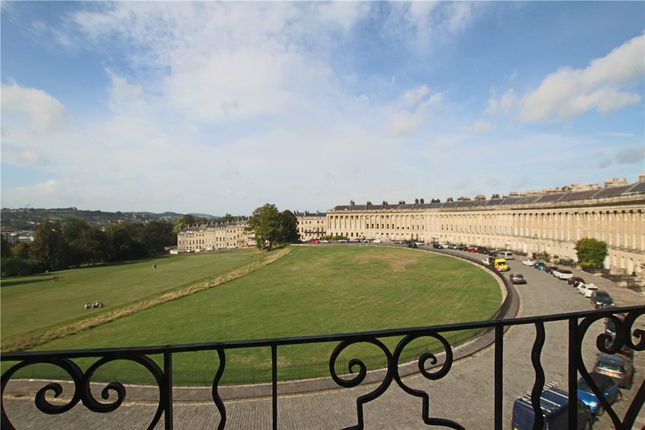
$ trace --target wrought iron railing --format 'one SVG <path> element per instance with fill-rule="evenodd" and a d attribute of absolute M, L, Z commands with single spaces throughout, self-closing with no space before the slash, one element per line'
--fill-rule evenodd
<path fill-rule="evenodd" d="M 532 317 L 356 333 L 246 341 L 238 341 L 153 347 L 5 353 L 1 358 L 3 362 L 17 362 L 2 374 L 2 429 L 14 429 L 5 408 L 5 388 L 16 372 L 26 367 L 42 363 L 54 365 L 66 372 L 74 385 L 73 395 L 67 403 L 51 402 L 51 396 L 58 397 L 63 389 L 59 382 L 50 382 L 39 389 L 35 396 L 35 406 L 44 414 L 61 414 L 71 410 L 80 402 L 88 409 L 97 413 L 108 413 L 118 409 L 126 397 L 126 386 L 120 382 L 109 382 L 100 393 L 106 401 L 112 390 L 116 395 L 116 401 L 100 402 L 93 396 L 90 384 L 97 369 L 116 360 L 125 360 L 137 363 L 147 369 L 155 380 L 159 395 L 158 407 L 147 428 L 154 428 L 163 417 L 165 429 L 173 429 L 173 354 L 200 351 L 215 351 L 219 358 L 219 367 L 213 376 L 212 389 L 212 401 L 220 416 L 219 429 L 224 429 L 227 421 L 226 406 L 220 394 L 220 382 L 227 365 L 227 351 L 249 348 L 268 348 L 271 353 L 272 423 L 274 429 L 278 428 L 277 364 L 280 348 L 286 346 L 330 342 L 337 343 L 329 359 L 329 375 L 338 386 L 348 388 L 358 386 L 366 381 L 367 367 L 361 359 L 351 359 L 348 364 L 349 374 L 338 375 L 336 364 L 340 354 L 350 346 L 359 343 L 370 344 L 381 350 L 387 364 L 382 378 L 369 393 L 359 396 L 356 400 L 356 425 L 352 429 L 364 428 L 363 406 L 382 395 L 394 382 L 407 393 L 422 400 L 421 417 L 424 423 L 458 429 L 465 427 L 455 421 L 430 415 L 430 398 L 426 392 L 409 387 L 400 375 L 401 356 L 406 346 L 416 339 L 427 337 L 437 340 L 443 347 L 442 364 L 434 353 L 424 352 L 416 360 L 419 372 L 429 380 L 439 380 L 449 373 L 454 360 L 452 347 L 442 334 L 460 330 L 481 329 L 491 330 L 494 334 L 494 417 L 490 427 L 502 430 L 503 368 L 504 330 L 511 326 L 534 325 L 536 334 L 531 353 L 531 361 L 535 377 L 531 393 L 531 404 L 536 412 L 533 429 L 544 429 L 544 421 L 540 406 L 540 396 L 545 386 L 545 376 L 541 361 L 541 353 L 545 340 L 545 322 L 568 321 L 568 396 L 570 405 L 577 404 L 577 377 L 579 373 L 596 394 L 616 429 L 631 429 L 645 401 L 645 382 L 641 382 L 630 405 L 621 419 L 591 378 L 582 358 L 582 344 L 588 329 L 596 321 L 607 318 L 615 322 L 615 333 L 603 333 L 596 338 L 596 346 L 599 351 L 611 354 L 618 353 L 624 346 L 640 352 L 645 348 L 645 331 L 633 328 L 636 319 L 645 313 L 645 306 L 633 306 L 601 310 Z M 577 428 L 577 409 L 572 407 L 568 409 L 568 428 Z M 97 358 L 84 372 L 74 359 Z M 402 338 L 391 351 L 382 340 L 394 337 Z M 162 366 L 150 357 L 158 354 L 163 355 Z"/>

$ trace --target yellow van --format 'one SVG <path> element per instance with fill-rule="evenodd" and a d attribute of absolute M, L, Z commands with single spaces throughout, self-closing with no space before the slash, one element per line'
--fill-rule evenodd
<path fill-rule="evenodd" d="M 509 270 L 509 268 L 507 262 L 505 258 L 495 258 L 492 264 L 492 265 L 496 271 L 500 272 L 504 272 Z"/>

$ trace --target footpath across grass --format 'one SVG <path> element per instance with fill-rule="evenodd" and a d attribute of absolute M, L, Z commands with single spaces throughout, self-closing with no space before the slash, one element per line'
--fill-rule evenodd
<path fill-rule="evenodd" d="M 196 255 L 178 255 L 140 261 L 81 268 L 61 271 L 40 275 L 2 279 L 0 291 L 2 307 L 1 318 L 3 344 L 12 337 L 25 336 L 68 322 L 79 320 L 115 309 L 120 306 L 218 276 L 259 259 L 264 255 L 260 251 L 248 249 Z M 106 306 L 101 309 L 84 310 L 84 303 L 95 303 L 98 299 Z"/>
<path fill-rule="evenodd" d="M 443 324 L 488 319 L 501 304 L 501 292 L 497 281 L 484 270 L 454 258 L 408 249 L 372 247 L 322 247 L 294 247 L 291 253 L 271 264 L 226 284 L 148 309 L 92 329 L 48 343 L 37 349 L 60 349 L 139 346 L 312 335 Z M 328 361 L 335 344 L 321 344 L 281 347 L 278 356 L 279 376 L 282 380 L 328 375 Z M 269 381 L 270 375 L 270 349 L 228 350 L 223 383 L 248 383 Z M 215 351 L 177 354 L 173 360 L 175 384 L 210 384 L 219 363 Z M 348 359 L 361 358 L 373 369 L 384 366 L 383 354 L 373 346 L 358 344 L 347 349 L 337 362 L 338 372 L 346 374 Z M 103 367 L 97 381 L 117 377 L 117 381 L 147 383 L 146 371 L 122 361 Z M 439 351 L 437 342 L 425 337 L 408 346 L 404 355 L 406 360 L 418 358 L 420 351 Z M 446 335 L 452 346 L 472 337 L 474 332 L 459 332 Z M 399 339 L 388 339 L 385 342 L 392 351 Z M 83 360 L 84 367 L 92 362 Z"/>

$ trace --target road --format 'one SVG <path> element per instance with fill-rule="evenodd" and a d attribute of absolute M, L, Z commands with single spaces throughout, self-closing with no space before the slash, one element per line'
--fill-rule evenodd
<path fill-rule="evenodd" d="M 489 347 L 469 357 L 455 362 L 449 374 L 437 381 L 430 381 L 417 374 L 405 379 L 406 385 L 425 390 L 430 395 L 430 416 L 455 420 L 468 429 L 489 429 L 493 427 L 494 383 L 494 349 Z M 296 395 L 279 396 L 279 429 L 336 429 L 356 424 L 356 397 L 374 389 L 374 385 L 352 389 L 340 389 Z M 33 407 L 33 401 L 12 399 L 6 401 L 6 408 L 17 428 L 83 429 L 96 428 L 144 428 L 153 415 L 156 407 L 148 404 L 124 404 L 114 413 L 102 415 L 90 413 L 80 405 L 61 416 L 44 416 Z M 543 315 L 592 309 L 591 303 L 566 284 L 545 273 L 522 265 L 520 261 L 511 261 L 511 272 L 523 273 L 529 284 L 516 286 L 520 299 L 519 316 Z M 511 411 L 514 400 L 531 390 L 535 377 L 529 355 L 535 338 L 535 326 L 517 326 L 508 330 L 504 337 L 504 363 L 503 384 L 504 406 L 504 427 L 510 429 Z M 427 429 L 421 419 L 421 401 L 404 392 L 393 383 L 385 394 L 365 406 L 365 429 Z M 567 389 L 567 360 L 568 328 L 566 322 L 546 323 L 546 341 L 540 358 L 548 382 L 554 382 Z M 227 429 L 271 429 L 271 399 L 227 401 Z M 176 402 L 174 408 L 175 429 L 217 428 L 220 416 L 211 402 Z M 632 291 L 618 288 L 604 278 L 594 278 L 593 282 L 613 296 L 617 305 L 645 305 L 645 297 Z M 624 399 L 614 407 L 620 415 L 624 413 L 637 389 L 643 381 L 645 366 L 645 353 L 635 353 L 637 371 L 632 390 L 623 390 Z M 588 369 L 592 368 L 597 352 L 595 345 L 596 336 L 604 330 L 599 321 L 590 328 L 583 345 L 583 356 Z M 594 429 L 612 428 L 607 413 L 594 425 Z M 641 412 L 636 429 L 645 427 L 645 415 Z M 641 317 L 634 328 L 645 329 L 645 322 Z M 156 428 L 163 428 L 163 420 Z"/>

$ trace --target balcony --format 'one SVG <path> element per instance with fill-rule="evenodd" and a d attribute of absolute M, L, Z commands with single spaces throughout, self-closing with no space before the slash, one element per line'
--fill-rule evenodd
<path fill-rule="evenodd" d="M 345 410 L 341 427 L 354 429 L 369 428 L 369 414 L 375 410 L 369 404 L 381 403 L 398 387 L 403 391 L 399 394 L 416 400 L 415 417 L 419 423 L 459 429 L 471 428 L 473 407 L 485 418 L 476 427 L 502 429 L 511 421 L 511 399 L 505 392 L 505 385 L 517 385 L 518 368 L 505 372 L 505 362 L 520 351 L 504 351 L 508 330 L 522 330 L 533 335 L 523 337 L 530 356 L 521 370 L 522 379 L 530 378 L 531 383 L 524 387 L 534 410 L 540 410 L 540 395 L 553 381 L 547 379 L 544 360 L 553 361 L 554 355 L 543 356 L 548 327 L 566 332 L 566 344 L 556 345 L 563 354 L 561 365 L 566 369 L 559 387 L 567 392 L 569 404 L 577 404 L 577 378 L 582 377 L 593 390 L 605 411 L 605 422 L 620 430 L 634 427 L 645 400 L 645 383 L 640 373 L 636 373 L 632 389 L 621 403 L 622 414 L 606 400 L 589 375 L 590 351 L 615 354 L 625 347 L 634 349 L 636 357 L 645 347 L 645 331 L 634 327 L 637 320 L 645 311 L 645 305 L 512 319 L 501 319 L 456 324 L 330 335 L 151 347 L 9 353 L 3 354 L 2 397 L 2 429 L 18 428 L 13 424 L 9 386 L 21 381 L 13 379 L 15 373 L 30 366 L 45 364 L 59 368 L 68 375 L 69 383 L 58 381 L 44 382 L 34 395 L 35 408 L 44 415 L 63 415 L 79 408 L 99 415 L 115 413 L 126 406 L 129 391 L 142 390 L 116 380 L 103 385 L 92 381 L 103 366 L 118 360 L 138 363 L 156 383 L 147 391 L 154 391 L 156 399 L 145 424 L 147 428 L 186 428 L 174 417 L 173 393 L 181 389 L 173 385 L 173 358 L 179 354 L 200 351 L 212 351 L 219 358 L 209 391 L 209 403 L 199 406 L 215 413 L 217 429 L 225 429 L 229 423 L 229 411 L 224 393 L 232 388 L 220 384 L 227 367 L 227 352 L 240 349 L 262 348 L 270 352 L 270 382 L 263 386 L 242 389 L 266 390 L 267 415 L 258 419 L 269 421 L 273 429 L 281 428 L 281 417 L 288 414 L 287 427 L 292 427 L 294 422 L 307 423 L 309 410 L 301 407 L 280 407 L 281 402 L 294 402 L 284 394 L 299 383 L 282 383 L 278 377 L 280 350 L 291 345 L 307 345 L 332 342 L 336 345 L 330 357 L 325 357 L 332 385 L 339 389 L 331 393 L 348 391 L 354 411 Z M 479 385 L 473 386 L 469 375 L 460 375 L 458 357 L 468 354 L 463 347 L 450 345 L 443 335 L 460 330 L 482 330 L 479 347 L 490 349 L 492 358 L 483 368 L 490 367 L 492 373 L 487 377 L 489 387 Z M 434 407 L 443 394 L 436 389 L 441 381 L 450 379 L 451 371 L 458 374 L 440 388 L 456 391 L 476 392 L 490 409 L 472 404 L 454 404 L 451 410 Z M 371 344 L 383 356 L 383 369 L 369 371 L 365 361 L 346 354 L 357 343 Z M 441 351 L 424 351 L 411 363 L 401 363 L 402 352 L 414 341 L 422 338 L 437 340 Z M 578 415 L 575 408 L 569 408 L 567 428 L 577 428 Z M 599 331 L 606 319 L 613 321 L 616 333 Z M 536 414 L 533 429 L 543 429 L 543 414 Z M 411 367 L 418 373 L 413 387 L 407 375 Z M 419 379 L 429 383 L 426 389 L 416 388 Z M 93 364 L 85 367 L 78 364 L 78 360 L 91 360 Z M 394 348 L 386 346 L 386 339 L 397 339 Z M 322 380 L 317 380 L 318 388 L 332 388 Z M 397 414 L 396 407 L 387 414 Z M 99 392 L 104 401 L 96 400 Z M 334 415 L 330 409 L 323 415 Z M 354 388 L 363 389 L 358 394 Z M 230 426 L 240 428 L 238 423 Z"/>

